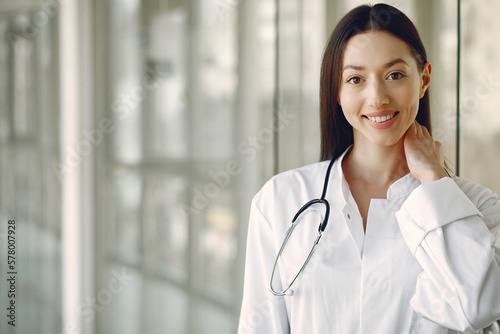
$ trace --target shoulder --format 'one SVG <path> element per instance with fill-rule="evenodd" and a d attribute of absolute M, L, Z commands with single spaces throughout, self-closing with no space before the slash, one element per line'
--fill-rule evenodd
<path fill-rule="evenodd" d="M 287 199 L 294 198 L 310 197 L 309 193 L 314 193 L 318 188 L 322 188 L 324 179 L 328 165 L 330 161 L 323 161 L 286 171 L 275 175 L 265 183 L 258 193 L 255 196 L 253 202 L 257 204 L 264 204 L 279 198 Z M 313 195 L 317 197 L 321 195 L 321 193 Z"/>

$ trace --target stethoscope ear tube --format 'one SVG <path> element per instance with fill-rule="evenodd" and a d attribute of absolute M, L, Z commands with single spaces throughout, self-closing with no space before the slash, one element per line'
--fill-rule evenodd
<path fill-rule="evenodd" d="M 292 224 L 288 229 L 284 240 L 277 255 L 274 263 L 270 281 L 270 289 L 272 293 L 276 296 L 283 296 L 287 295 L 287 292 L 293 283 L 295 281 L 296 277 L 294 279 L 288 286 L 288 287 L 281 292 L 278 292 L 274 290 L 273 285 L 273 281 L 276 268 L 278 260 L 281 255 L 288 240 L 296 225 L 295 222 L 296 217 L 292 222 Z M 292 296 L 293 294 L 293 289 L 292 291 Z"/>
<path fill-rule="evenodd" d="M 278 259 L 281 255 L 288 240 L 292 232 L 296 225 L 296 224 L 292 223 L 292 226 L 288 230 L 285 238 L 277 256 L 275 260 L 272 272 L 270 283 L 270 289 L 272 293 L 276 296 L 293 296 L 294 290 L 290 289 L 291 287 L 298 277 L 303 271 L 306 266 L 310 260 L 319 241 L 322 235 L 322 231 L 318 231 L 318 235 L 315 240 L 311 249 L 306 259 L 298 272 L 290 283 L 283 291 L 279 292 L 275 291 L 273 287 L 273 280 L 276 267 Z"/>

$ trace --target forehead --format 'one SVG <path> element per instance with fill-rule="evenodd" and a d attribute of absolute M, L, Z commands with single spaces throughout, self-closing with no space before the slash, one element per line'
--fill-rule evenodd
<path fill-rule="evenodd" d="M 358 34 L 349 39 L 344 48 L 343 61 L 343 67 L 347 65 L 368 66 L 380 66 L 398 58 L 404 59 L 410 66 L 417 66 L 415 59 L 408 44 L 402 40 L 387 32 L 383 31 L 369 31 L 369 32 Z"/>

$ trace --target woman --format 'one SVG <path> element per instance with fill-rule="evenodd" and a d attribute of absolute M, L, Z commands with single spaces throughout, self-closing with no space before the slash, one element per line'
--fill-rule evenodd
<path fill-rule="evenodd" d="M 321 98 L 322 162 L 277 175 L 267 182 L 253 200 L 249 228 L 243 303 L 238 333 L 341 333 L 436 333 L 474 332 L 491 324 L 500 317 L 500 205 L 498 197 L 486 188 L 457 177 L 450 178 L 444 169 L 441 145 L 431 138 L 428 89 L 432 72 L 425 50 L 414 26 L 406 16 L 394 7 L 380 4 L 355 8 L 342 19 L 332 34 L 324 55 L 321 77 Z M 297 218 L 297 224 L 280 255 L 280 248 L 295 213 L 307 202 L 323 193 L 322 197 L 329 203 L 329 215 L 324 201 L 312 204 Z M 310 260 L 306 259 L 318 234 L 318 225 L 325 228 Z M 305 269 L 294 279 L 305 262 Z"/>

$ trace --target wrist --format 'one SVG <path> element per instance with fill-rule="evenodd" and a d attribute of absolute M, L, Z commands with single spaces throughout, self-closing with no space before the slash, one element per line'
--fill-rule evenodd
<path fill-rule="evenodd" d="M 423 183 L 428 183 L 437 181 L 445 177 L 449 177 L 448 173 L 442 168 L 440 169 L 436 169 L 431 171 L 422 177 L 420 180 Z"/>

